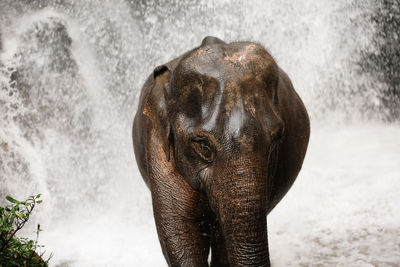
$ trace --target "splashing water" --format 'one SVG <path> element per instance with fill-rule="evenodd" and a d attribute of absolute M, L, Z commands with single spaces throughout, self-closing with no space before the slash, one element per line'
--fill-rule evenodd
<path fill-rule="evenodd" d="M 303 169 L 293 188 L 268 218 L 271 260 L 274 266 L 393 266 L 400 264 L 400 212 L 398 204 L 400 165 L 400 126 L 384 122 L 390 113 L 387 108 L 387 84 L 362 69 L 365 53 L 378 54 L 379 47 L 374 39 L 378 30 L 369 20 L 376 10 L 374 2 L 338 1 L 233 1 L 194 0 L 188 1 L 87 1 L 37 0 L 32 2 L 4 0 L 0 5 L 0 197 L 8 194 L 22 199 L 31 194 L 42 193 L 45 200 L 32 220 L 41 223 L 43 230 L 40 240 L 54 255 L 51 266 L 165 266 L 152 217 L 150 193 L 142 181 L 134 159 L 131 137 L 131 127 L 140 89 L 145 79 L 155 67 L 200 44 L 203 36 L 214 35 L 226 41 L 249 40 L 259 42 L 269 50 L 282 68 L 286 70 L 309 111 L 312 122 L 312 137 Z M 32 228 L 25 233 L 32 236 Z"/>

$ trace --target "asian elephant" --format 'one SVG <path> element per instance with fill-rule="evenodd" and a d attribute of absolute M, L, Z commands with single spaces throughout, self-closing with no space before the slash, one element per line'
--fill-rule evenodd
<path fill-rule="evenodd" d="M 284 71 L 279 68 L 270 54 L 259 44 L 248 42 L 226 43 L 215 37 L 206 37 L 200 46 L 167 63 L 156 68 L 143 87 L 133 127 L 134 151 L 141 175 L 151 192 L 155 221 L 162 250 L 169 266 L 208 266 L 208 255 L 211 246 L 211 266 L 270 266 L 267 227 L 267 215 L 289 190 L 301 168 L 306 151 L 310 132 L 309 119 L 305 108 Z"/>

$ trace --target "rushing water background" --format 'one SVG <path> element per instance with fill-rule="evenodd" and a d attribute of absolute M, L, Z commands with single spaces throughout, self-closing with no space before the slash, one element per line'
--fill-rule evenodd
<path fill-rule="evenodd" d="M 40 240 L 53 255 L 52 266 L 165 266 L 157 238 L 152 215 L 150 195 L 140 177 L 134 158 L 130 132 L 139 92 L 145 79 L 155 67 L 200 44 L 203 37 L 211 34 L 226 41 L 247 40 L 257 41 L 266 47 L 289 76 L 309 111 L 312 124 L 310 147 L 301 175 L 287 196 L 269 216 L 271 260 L 275 266 L 394 266 L 400 265 L 400 212 L 399 208 L 400 172 L 399 81 L 399 71 L 395 59 L 399 57 L 398 41 L 399 3 L 395 1 L 317 1 L 226 1 L 200 0 L 180 1 L 136 0 L 126 1 L 0 0 L 0 198 L 7 194 L 22 199 L 31 194 L 42 193 L 44 200 L 25 234 L 33 235 L 34 222 L 40 222 L 43 229 Z"/>

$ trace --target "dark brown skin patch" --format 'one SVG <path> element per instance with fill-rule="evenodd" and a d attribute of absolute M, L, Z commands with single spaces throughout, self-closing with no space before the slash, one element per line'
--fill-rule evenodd
<path fill-rule="evenodd" d="M 266 216 L 288 191 L 300 170 L 307 148 L 309 136 L 309 120 L 304 105 L 294 90 L 290 80 L 264 48 L 257 44 L 249 42 L 242 42 L 227 44 L 215 37 L 206 37 L 199 47 L 166 64 L 156 68 L 143 87 L 133 129 L 133 136 L 136 159 L 141 173 L 152 194 L 153 210 L 160 242 L 166 259 L 170 266 L 208 266 L 207 259 L 210 247 L 212 256 L 211 266 L 270 266 L 269 260 Z"/>

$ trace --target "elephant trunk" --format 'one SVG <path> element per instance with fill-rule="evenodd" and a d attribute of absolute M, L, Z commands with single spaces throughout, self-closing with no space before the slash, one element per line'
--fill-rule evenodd
<path fill-rule="evenodd" d="M 267 209 L 267 171 L 265 163 L 266 159 L 254 159 L 254 156 L 245 157 L 241 156 L 224 162 L 229 162 L 229 166 L 221 167 L 221 175 L 214 176 L 211 194 L 209 197 L 211 207 L 215 214 L 219 222 L 219 226 L 224 237 L 230 266 L 270 266 L 269 260 L 266 213 Z"/>

